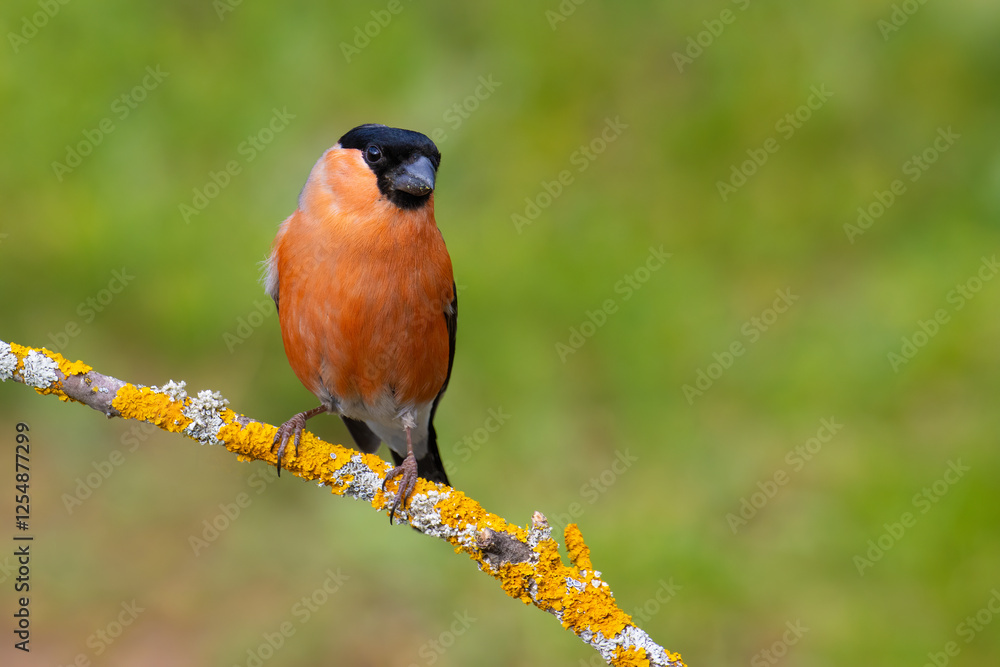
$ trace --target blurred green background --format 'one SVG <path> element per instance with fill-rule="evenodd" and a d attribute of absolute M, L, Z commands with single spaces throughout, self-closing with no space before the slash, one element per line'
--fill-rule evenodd
<path fill-rule="evenodd" d="M 523 525 L 537 509 L 561 525 L 573 515 L 620 602 L 653 637 L 693 665 L 996 665 L 1000 657 L 1000 611 L 999 283 L 989 265 L 1000 240 L 1000 7 L 991 2 L 656 3 L 357 3 L 349 8 L 224 2 L 4 3 L 0 54 L 0 339 L 51 348 L 129 381 L 220 390 L 235 410 L 276 424 L 315 403 L 286 364 L 277 323 L 258 281 L 261 261 L 319 154 L 355 124 L 378 122 L 424 131 L 444 153 L 435 206 L 461 289 L 456 369 L 436 423 L 453 482 L 495 512 Z M 14 426 L 21 420 L 32 427 L 32 651 L 12 650 L 13 556 L 0 558 L 3 664 L 200 665 L 599 665 L 596 655 L 547 615 L 508 598 L 468 560 L 349 501 L 214 448 L 142 429 L 7 383 L 0 388 L 4 541 L 12 538 Z M 190 542 L 240 497 L 251 502 L 197 555 Z M 326 416 L 310 424 L 324 438 L 345 440 L 339 420 Z M 132 601 L 143 611 L 119 633 L 114 623 Z M 650 247 L 672 256 L 651 272 Z M 859 206 L 872 212 L 866 229 L 856 228 Z M 305 614 L 301 599 L 324 601 Z"/>

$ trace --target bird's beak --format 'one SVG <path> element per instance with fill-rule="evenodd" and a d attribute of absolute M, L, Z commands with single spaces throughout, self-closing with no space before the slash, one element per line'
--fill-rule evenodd
<path fill-rule="evenodd" d="M 421 156 L 416 160 L 404 166 L 393 179 L 392 184 L 394 189 L 402 191 L 415 196 L 423 196 L 433 191 L 435 184 L 435 169 L 430 159 L 425 156 Z"/>

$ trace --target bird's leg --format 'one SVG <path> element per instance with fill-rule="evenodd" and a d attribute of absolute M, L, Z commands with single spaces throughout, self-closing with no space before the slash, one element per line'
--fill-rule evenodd
<path fill-rule="evenodd" d="M 289 440 L 293 441 L 294 454 L 297 455 L 302 432 L 304 431 L 307 420 L 319 414 L 327 411 L 326 406 L 322 405 L 310 410 L 296 414 L 278 428 L 272 443 L 272 454 L 277 447 L 277 466 L 278 476 L 280 476 L 282 458 Z"/>
<path fill-rule="evenodd" d="M 413 451 L 410 426 L 406 426 L 405 431 L 407 439 L 407 454 L 401 464 L 388 472 L 382 486 L 384 493 L 386 484 L 396 477 L 402 475 L 390 513 L 390 524 L 398 508 L 407 501 L 412 493 L 418 478 L 416 458 Z"/>

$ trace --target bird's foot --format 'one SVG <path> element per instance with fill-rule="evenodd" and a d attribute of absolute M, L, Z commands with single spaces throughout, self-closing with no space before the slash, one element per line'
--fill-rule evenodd
<path fill-rule="evenodd" d="M 393 522 L 394 516 L 398 509 L 408 501 L 413 492 L 418 476 L 417 469 L 417 465 L 414 454 L 410 451 L 400 464 L 388 472 L 383 483 L 382 488 L 384 493 L 387 483 L 398 476 L 402 476 L 397 489 L 397 493 L 390 512 L 390 523 Z"/>
<path fill-rule="evenodd" d="M 271 449 L 273 454 L 277 448 L 277 465 L 278 475 L 280 476 L 282 458 L 286 448 L 290 440 L 292 441 L 294 455 L 298 455 L 298 448 L 302 433 L 305 428 L 306 421 L 303 413 L 298 413 L 285 422 L 278 428 L 273 441 Z"/>
<path fill-rule="evenodd" d="M 277 471 L 280 476 L 282 458 L 288 443 L 291 439 L 293 446 L 294 455 L 297 456 L 302 433 L 305 429 L 306 421 L 312 417 L 326 410 L 323 405 L 316 408 L 296 414 L 279 427 L 272 442 L 271 452 L 275 453 L 277 449 Z"/>
<path fill-rule="evenodd" d="M 278 432 L 274 434 L 274 439 L 271 443 L 271 454 L 277 447 L 278 453 L 278 477 L 281 477 L 281 458 L 285 453 L 285 449 L 288 445 L 288 441 L 291 440 L 295 456 L 299 456 L 299 442 L 302 438 L 302 431 L 306 430 L 306 420 L 319 414 L 325 409 L 321 406 L 295 415 L 279 427 Z"/>

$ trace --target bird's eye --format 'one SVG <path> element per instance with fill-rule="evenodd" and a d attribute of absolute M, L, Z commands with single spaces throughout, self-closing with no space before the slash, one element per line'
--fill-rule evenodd
<path fill-rule="evenodd" d="M 365 158 L 368 163 L 375 163 L 382 159 L 382 151 L 378 146 L 374 145 L 369 145 L 365 150 Z"/>

